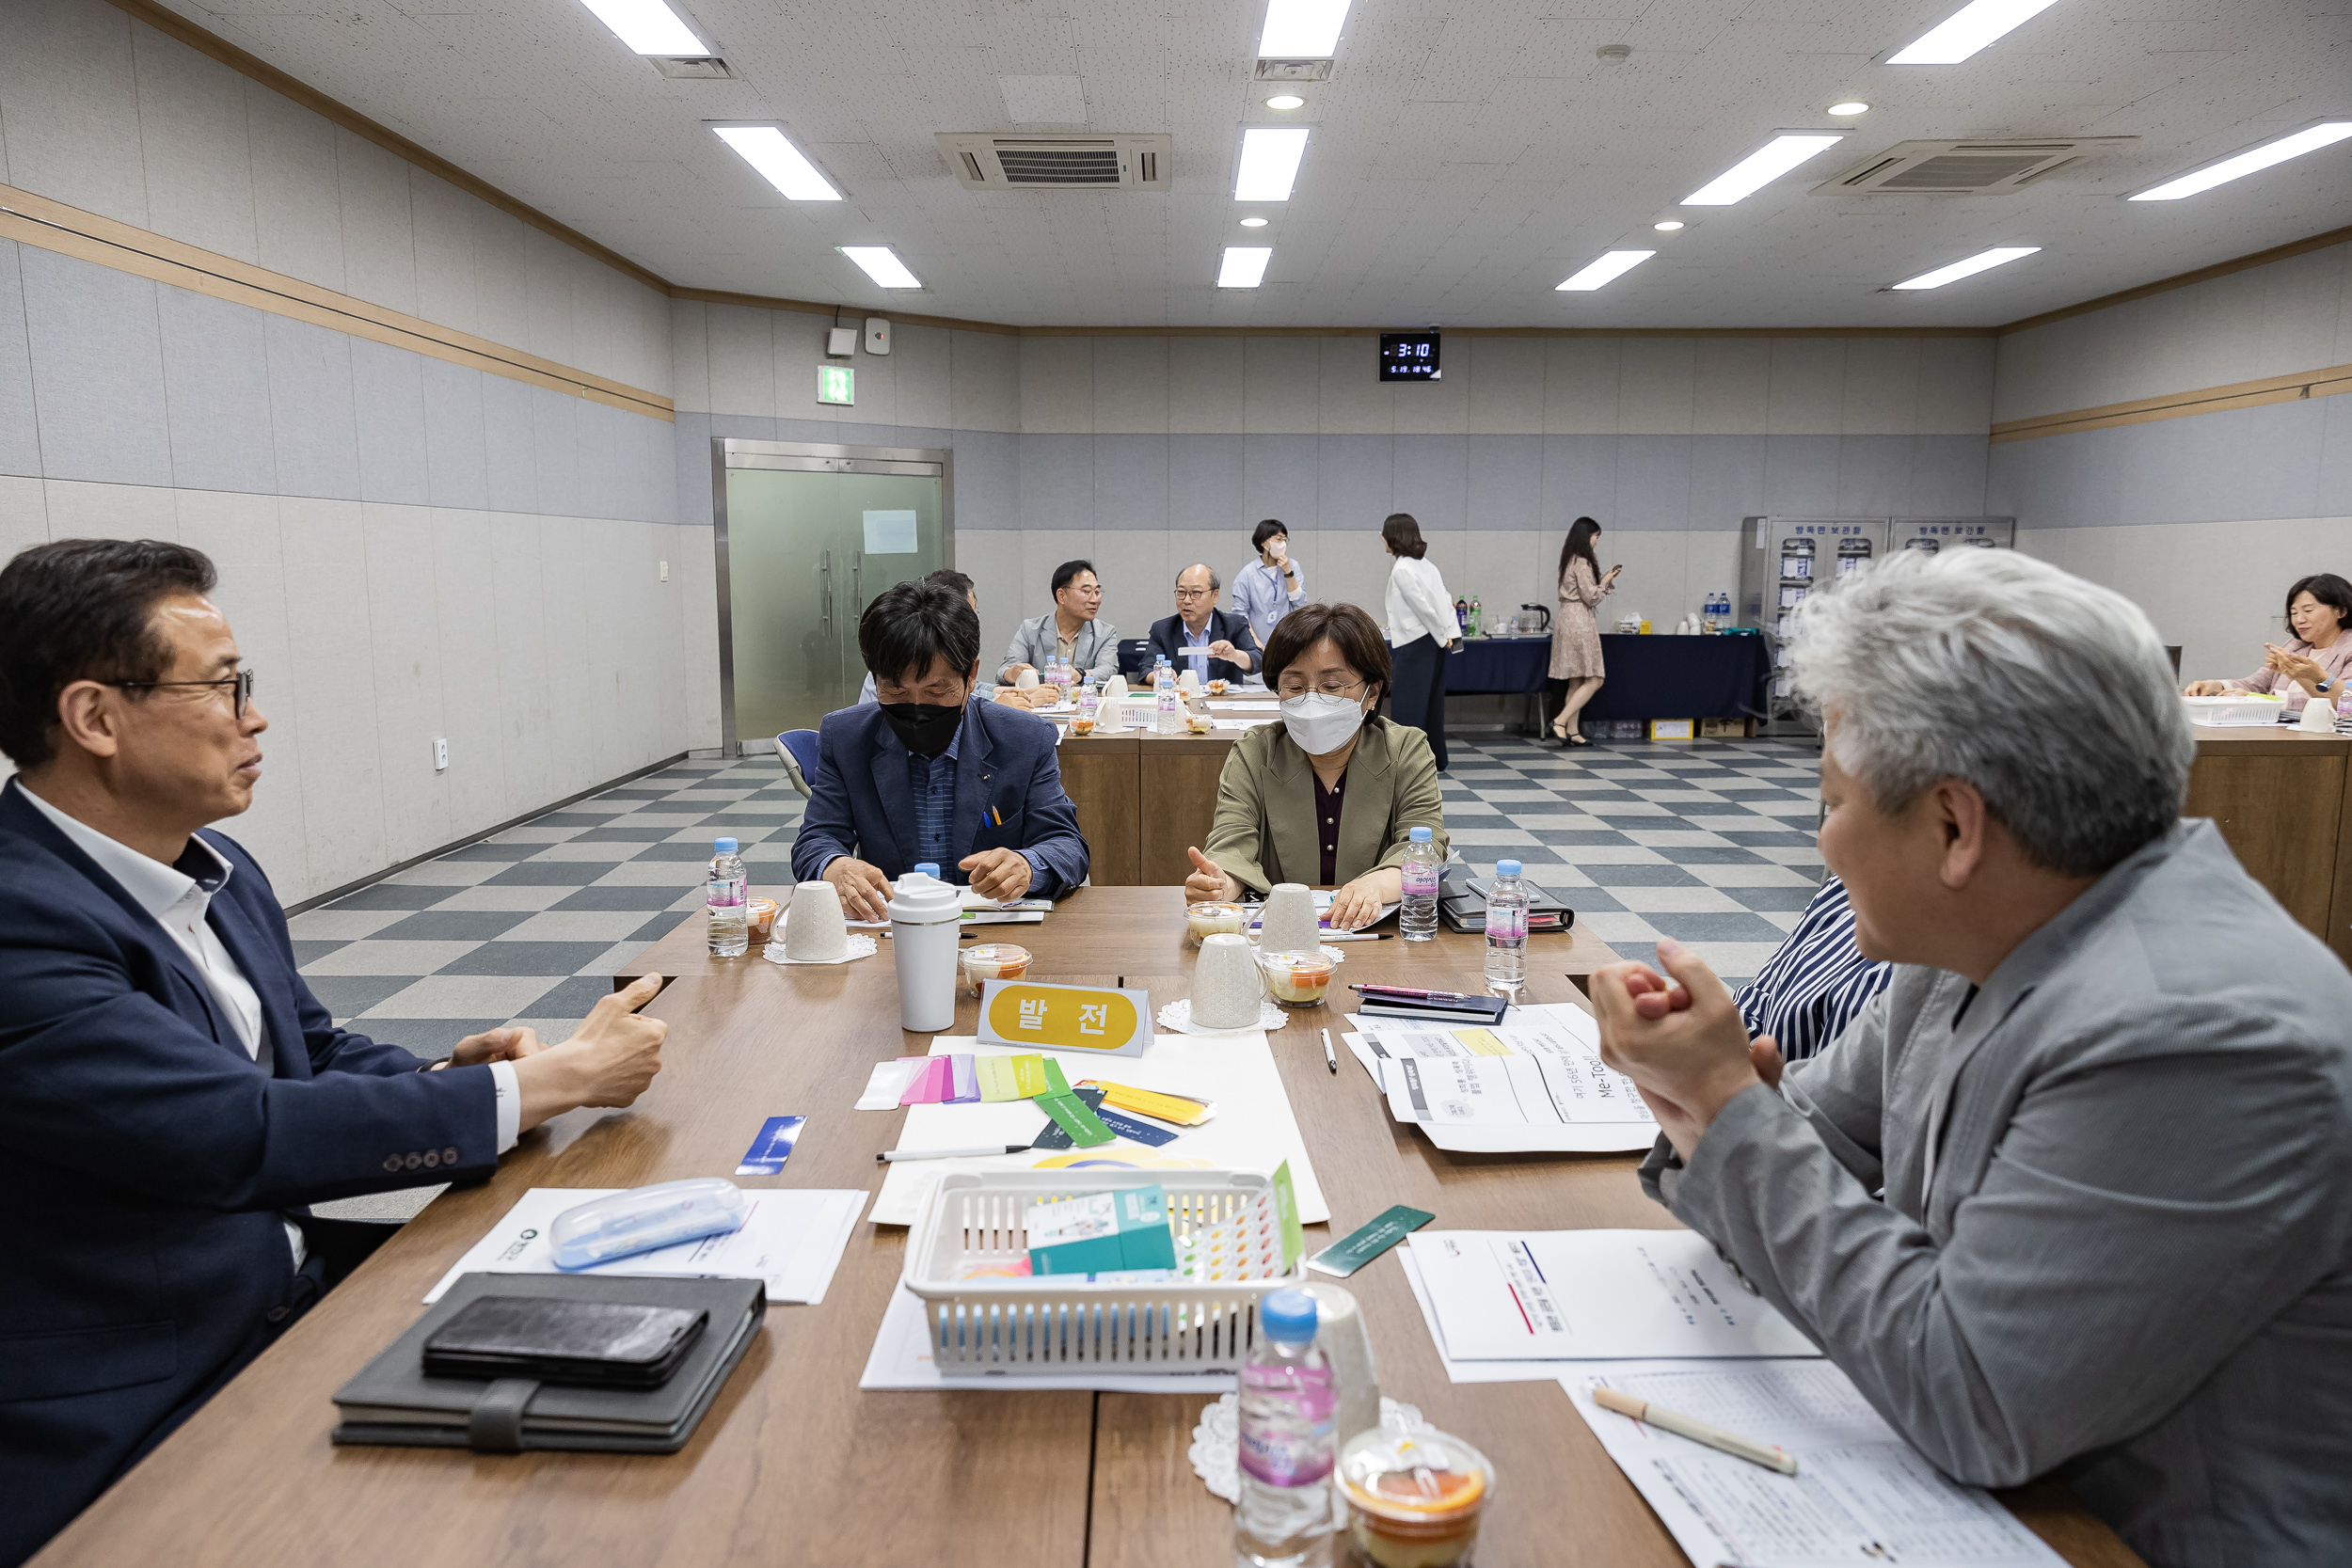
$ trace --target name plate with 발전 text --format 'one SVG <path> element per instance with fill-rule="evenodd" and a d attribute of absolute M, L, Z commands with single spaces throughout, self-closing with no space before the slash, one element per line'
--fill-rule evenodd
<path fill-rule="evenodd" d="M 989 980 L 983 983 L 978 1038 L 989 1043 L 1141 1056 L 1151 1041 L 1149 993 L 1146 990 L 1083 987 L 1023 981 Z"/>

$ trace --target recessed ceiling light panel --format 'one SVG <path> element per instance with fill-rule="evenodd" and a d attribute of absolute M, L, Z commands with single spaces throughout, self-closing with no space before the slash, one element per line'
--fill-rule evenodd
<path fill-rule="evenodd" d="M 1556 286 L 1554 292 L 1589 292 L 1598 290 L 1657 253 L 1653 250 L 1611 250 Z"/>
<path fill-rule="evenodd" d="M 1267 8 L 1258 53 L 1261 57 L 1293 56 L 1313 58 L 1332 56 L 1349 8 L 1349 0 L 1267 0 Z"/>
<path fill-rule="evenodd" d="M 1259 287 L 1270 260 L 1271 246 L 1229 246 L 1224 248 L 1216 286 L 1221 289 L 1253 289 Z"/>
<path fill-rule="evenodd" d="M 1296 94 L 1284 93 L 1272 96 L 1264 101 L 1267 107 L 1282 111 L 1294 110 L 1303 106 L 1305 100 Z"/>
<path fill-rule="evenodd" d="M 2041 246 L 1992 247 L 1972 256 L 1893 285 L 1893 289 L 1900 291 L 1931 290 L 2038 252 Z"/>
<path fill-rule="evenodd" d="M 1682 200 L 1684 206 L 1733 205 L 1844 138 L 1844 133 L 1789 131 L 1778 133 L 1768 143 Z"/>
<path fill-rule="evenodd" d="M 1848 101 L 1830 105 L 1826 112 L 1835 117 L 1848 118 L 1861 115 L 1869 109 L 1870 104 L 1858 101 Z"/>
<path fill-rule="evenodd" d="M 1963 61 L 2047 8 L 2056 0 L 1974 0 L 1886 61 L 1889 65 L 1925 65 L 1952 64 Z"/>
<path fill-rule="evenodd" d="M 1262 216 L 1251 216 L 1239 220 L 1240 226 L 1253 229 L 1265 227 L 1268 220 Z"/>
<path fill-rule="evenodd" d="M 924 286 L 898 257 L 890 245 L 875 246 L 840 246 L 835 248 L 862 270 L 876 284 L 886 289 L 920 289 Z"/>
<path fill-rule="evenodd" d="M 1675 232 L 1682 230 L 1686 226 L 1683 221 L 1671 219 L 1653 223 L 1653 230 L 1661 232 Z"/>
<path fill-rule="evenodd" d="M 839 201 L 843 194 L 773 125 L 721 125 L 711 129 L 787 199 L 797 201 Z"/>
<path fill-rule="evenodd" d="M 2181 199 L 2352 137 L 2352 120 L 2340 119 L 2324 121 L 2258 146 L 2129 197 L 2130 201 L 2150 201 Z"/>
<path fill-rule="evenodd" d="M 1286 201 L 1290 197 L 1310 132 L 1303 128 L 1257 128 L 1246 130 L 1232 198 L 1243 201 Z"/>
<path fill-rule="evenodd" d="M 708 55 L 712 51 L 662 0 L 583 0 L 585 7 L 632 51 L 644 55 L 681 56 Z"/>

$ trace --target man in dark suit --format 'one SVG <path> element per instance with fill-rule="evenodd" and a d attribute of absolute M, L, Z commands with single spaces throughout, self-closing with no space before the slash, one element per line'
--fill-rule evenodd
<path fill-rule="evenodd" d="M 0 1557 L 18 1563 L 260 1353 L 368 1249 L 304 1208 L 309 1202 L 443 1180 L 485 1179 L 522 1130 L 578 1105 L 628 1105 L 658 1071 L 664 1024 L 630 1013 L 659 988 L 655 976 L 603 1003 L 570 1041 L 543 1049 L 528 1029 L 497 1029 L 460 1041 L 440 1064 L 336 1027 L 298 974 L 284 916 L 259 865 L 231 839 L 202 825 L 246 811 L 261 773 L 262 717 L 227 621 L 208 599 L 215 574 L 202 554 L 168 542 L 71 540 L 29 547 L 0 571 L 0 747 L 23 770 L 0 789 Z"/>
<path fill-rule="evenodd" d="M 1153 658 L 1167 657 L 1180 676 L 1188 670 L 1198 671 L 1203 683 L 1219 678 L 1235 684 L 1263 668 L 1263 656 L 1246 616 L 1216 610 L 1216 600 L 1222 585 L 1213 569 L 1203 563 L 1187 567 L 1176 579 L 1177 614 L 1156 621 L 1151 628 L 1150 650 Z"/>
<path fill-rule="evenodd" d="M 940 865 L 943 876 L 995 899 L 1057 896 L 1085 880 L 1090 856 L 1059 778 L 1055 728 L 1033 714 L 974 699 L 980 650 L 978 617 L 964 595 L 929 580 L 898 584 L 878 596 L 860 617 L 859 648 L 877 683 L 878 703 L 827 715 L 819 729 L 819 767 L 791 856 L 796 879 L 832 882 L 850 919 L 884 920 L 893 879 L 926 862 Z"/>

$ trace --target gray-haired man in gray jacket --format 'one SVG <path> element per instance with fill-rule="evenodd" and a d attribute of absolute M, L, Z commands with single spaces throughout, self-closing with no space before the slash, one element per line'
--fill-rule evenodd
<path fill-rule="evenodd" d="M 2212 823 L 2178 819 L 2195 743 L 2153 626 L 2122 597 L 2010 551 L 1890 560 L 1806 604 L 1792 652 L 1794 681 L 1824 716 L 1822 858 L 1849 887 L 1862 954 L 1896 964 L 1892 984 L 1819 1057 L 1783 1069 L 1771 1039 L 1749 1040 L 1727 990 L 1690 951 L 1661 942 L 1660 966 L 1612 965 L 1592 982 L 1606 1058 L 1635 1079 L 1665 1133 L 1642 1171 L 1646 1189 L 1723 1250 L 1928 1459 L 1960 1481 L 1999 1486 L 2054 1474 L 2157 1568 L 2352 1562 L 2352 974 L 2241 870 Z"/>

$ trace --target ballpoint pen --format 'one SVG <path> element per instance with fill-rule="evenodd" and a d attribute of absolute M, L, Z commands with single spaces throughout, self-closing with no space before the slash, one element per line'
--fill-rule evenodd
<path fill-rule="evenodd" d="M 877 1163 L 891 1163 L 919 1160 L 983 1157 L 1029 1151 L 1034 1145 L 1003 1145 L 932 1150 L 892 1150 L 877 1153 Z"/>
<path fill-rule="evenodd" d="M 1322 1043 L 1328 1069 L 1333 1075 L 1338 1072 L 1337 1061 L 1329 1031 L 1327 1027 L 1320 1030 Z"/>

